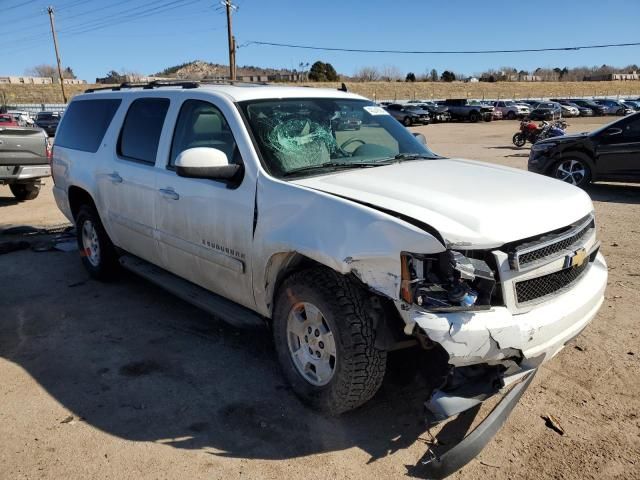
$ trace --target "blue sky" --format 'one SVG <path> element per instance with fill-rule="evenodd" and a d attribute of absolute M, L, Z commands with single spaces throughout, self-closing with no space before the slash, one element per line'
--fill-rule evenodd
<path fill-rule="evenodd" d="M 349 48 L 439 50 L 535 48 L 639 41 L 640 0 L 519 1 L 515 0 L 427 0 L 419 1 L 391 0 L 342 1 L 272 0 L 235 0 L 240 8 L 234 16 L 234 29 L 239 46 L 251 40 Z M 113 69 L 151 74 L 165 67 L 195 59 L 227 64 L 226 22 L 218 0 L 0 0 L 0 75 L 21 74 L 34 65 L 55 62 L 45 6 L 54 5 L 63 66 L 71 66 L 79 78 L 91 81 Z M 607 64 L 617 66 L 640 63 L 640 47 L 540 53 L 464 55 L 414 55 L 325 52 L 250 45 L 239 49 L 237 55 L 238 65 L 291 68 L 302 62 L 329 61 L 342 73 L 351 74 L 363 66 L 395 65 L 404 73 L 412 71 L 419 75 L 435 67 L 440 73 L 444 68 L 467 74 L 507 65 L 520 69 Z"/>

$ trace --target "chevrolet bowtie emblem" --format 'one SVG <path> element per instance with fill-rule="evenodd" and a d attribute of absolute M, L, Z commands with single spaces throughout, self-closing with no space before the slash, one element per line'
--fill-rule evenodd
<path fill-rule="evenodd" d="M 572 267 L 573 268 L 582 266 L 588 257 L 587 251 L 583 248 L 577 250 L 571 255 L 566 257 L 566 268 Z"/>

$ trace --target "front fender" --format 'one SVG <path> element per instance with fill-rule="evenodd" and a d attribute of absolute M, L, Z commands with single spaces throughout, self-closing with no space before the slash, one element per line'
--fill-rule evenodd
<path fill-rule="evenodd" d="M 437 253 L 445 250 L 444 245 L 432 235 L 417 227 L 390 215 L 346 199 L 305 187 L 263 176 L 258 179 L 257 208 L 257 221 L 254 237 L 253 266 L 253 282 L 256 304 L 263 315 L 270 316 L 274 285 L 280 268 L 286 263 L 287 254 L 298 253 L 343 274 L 354 274 L 371 289 L 392 299 L 398 299 L 400 288 L 400 253 L 404 251 L 426 253 Z"/>

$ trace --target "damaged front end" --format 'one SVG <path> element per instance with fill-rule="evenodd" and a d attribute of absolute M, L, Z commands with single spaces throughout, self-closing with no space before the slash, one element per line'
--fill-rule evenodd
<path fill-rule="evenodd" d="M 442 478 L 460 468 L 478 454 L 504 422 L 530 383 L 539 365 L 550 359 L 585 328 L 601 305 L 607 277 L 606 266 L 594 237 L 581 241 L 579 252 L 569 249 L 542 261 L 536 269 L 518 271 L 509 260 L 509 255 L 500 251 L 452 251 L 429 255 L 403 253 L 401 257 L 401 290 L 397 307 L 405 322 L 405 333 L 416 337 L 424 349 L 440 349 L 445 355 L 449 373 L 439 387 L 435 389 L 425 403 L 426 421 L 432 426 L 453 418 L 500 394 L 502 399 L 479 425 L 460 442 L 443 454 L 432 453 L 423 463 L 430 478 Z M 533 281 L 540 283 L 548 278 L 550 283 L 543 296 L 529 303 L 517 302 L 520 284 Z M 575 275 L 563 285 L 558 284 L 559 272 L 566 277 L 574 271 Z M 576 257 L 585 262 L 577 264 Z"/>

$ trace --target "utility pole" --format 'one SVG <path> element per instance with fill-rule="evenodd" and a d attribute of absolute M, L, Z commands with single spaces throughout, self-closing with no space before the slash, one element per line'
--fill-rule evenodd
<path fill-rule="evenodd" d="M 52 34 L 57 64 L 60 82 L 62 93 L 63 100 L 66 105 L 67 99 L 66 94 L 64 88 L 63 73 L 62 75 L 61 61 L 58 48 L 57 39 L 54 22 L 54 10 L 52 6 L 49 6 L 47 11 L 49 15 Z"/>
<path fill-rule="evenodd" d="M 238 8 L 232 4 L 231 0 L 224 0 L 220 3 L 226 8 L 227 24 L 228 38 L 229 60 L 229 74 L 232 81 L 236 79 L 235 52 L 236 47 L 235 44 L 235 38 L 232 32 L 232 11 Z"/>

